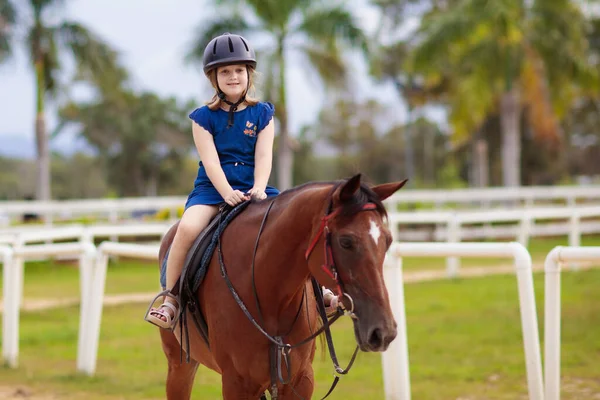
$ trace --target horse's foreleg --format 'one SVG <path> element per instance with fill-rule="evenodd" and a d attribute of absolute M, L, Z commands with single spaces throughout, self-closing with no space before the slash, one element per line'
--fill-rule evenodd
<path fill-rule="evenodd" d="M 280 400 L 297 399 L 299 398 L 308 399 L 312 398 L 313 393 L 314 389 L 314 374 L 312 368 L 300 373 L 293 381 L 291 384 L 285 385 L 279 390 L 281 390 L 279 398 Z"/>
<path fill-rule="evenodd" d="M 166 390 L 167 400 L 183 400 L 190 399 L 195 375 L 198 367 L 198 362 L 192 359 L 188 364 L 185 360 L 185 354 L 183 354 L 183 362 L 181 362 L 181 347 L 174 334 L 168 330 L 160 329 L 162 347 L 168 362 L 168 373 L 166 383 Z"/>
<path fill-rule="evenodd" d="M 222 392 L 223 400 L 258 400 L 266 389 L 262 388 L 258 385 L 251 383 L 234 373 L 229 373 L 224 370 L 222 377 Z"/>

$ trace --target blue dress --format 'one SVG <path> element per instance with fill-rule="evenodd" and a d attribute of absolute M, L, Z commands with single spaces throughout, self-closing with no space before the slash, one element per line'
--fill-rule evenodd
<path fill-rule="evenodd" d="M 235 112 L 233 126 L 227 128 L 228 122 L 228 112 L 220 109 L 214 111 L 205 106 L 196 109 L 188 117 L 205 129 L 212 135 L 222 168 L 229 183 L 233 189 L 248 192 L 254 186 L 255 150 L 257 137 L 272 119 L 274 112 L 274 106 L 267 102 L 261 102 L 253 106 L 248 106 L 243 110 Z M 212 205 L 224 202 L 222 197 L 211 182 L 201 161 L 194 184 L 194 188 L 188 197 L 185 208 L 201 204 Z M 277 195 L 280 191 L 268 185 L 264 192 L 269 196 Z"/>

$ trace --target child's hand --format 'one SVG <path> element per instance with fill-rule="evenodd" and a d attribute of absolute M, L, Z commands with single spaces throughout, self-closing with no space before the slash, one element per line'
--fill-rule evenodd
<path fill-rule="evenodd" d="M 251 197 L 257 200 L 262 200 L 266 198 L 267 198 L 267 196 L 264 190 L 264 189 L 253 187 L 248 193 Z"/>
<path fill-rule="evenodd" d="M 224 201 L 229 205 L 233 207 L 243 202 L 244 201 L 249 199 L 249 197 L 245 194 L 238 190 L 233 190 L 229 195 L 224 197 Z"/>

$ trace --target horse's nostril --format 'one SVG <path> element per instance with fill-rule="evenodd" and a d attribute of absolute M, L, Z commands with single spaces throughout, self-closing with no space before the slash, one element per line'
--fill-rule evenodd
<path fill-rule="evenodd" d="M 377 350 L 381 348 L 383 344 L 383 337 L 382 330 L 379 328 L 374 328 L 370 333 L 368 337 L 368 341 L 369 345 L 373 350 Z"/>
<path fill-rule="evenodd" d="M 396 338 L 397 334 L 397 329 L 395 328 L 385 337 L 384 344 L 385 348 L 387 348 L 392 341 Z"/>

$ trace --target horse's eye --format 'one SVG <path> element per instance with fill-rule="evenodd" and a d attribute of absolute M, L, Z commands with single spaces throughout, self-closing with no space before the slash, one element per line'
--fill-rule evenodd
<path fill-rule="evenodd" d="M 355 246 L 354 245 L 352 238 L 345 236 L 343 236 L 339 238 L 339 243 L 342 248 L 347 249 L 351 249 Z"/>

